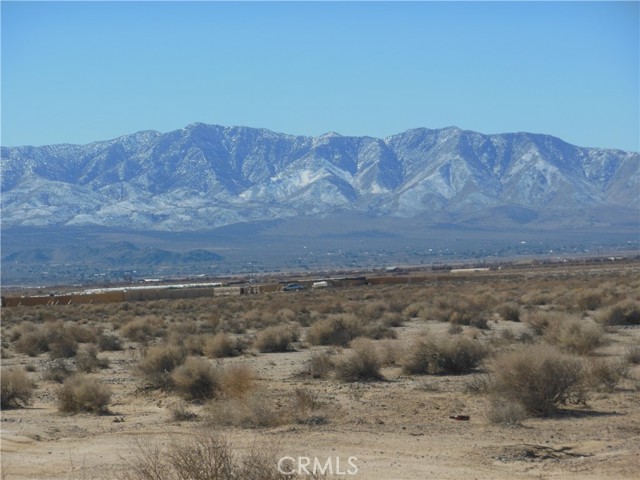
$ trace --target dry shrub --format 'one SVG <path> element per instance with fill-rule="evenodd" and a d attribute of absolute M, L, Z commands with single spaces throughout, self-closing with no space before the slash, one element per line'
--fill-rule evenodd
<path fill-rule="evenodd" d="M 253 345 L 262 353 L 283 352 L 290 351 L 294 342 L 298 341 L 300 334 L 300 329 L 299 325 L 296 324 L 292 325 L 279 325 L 268 327 L 258 333 L 258 335 Z"/>
<path fill-rule="evenodd" d="M 600 326 L 590 320 L 571 317 L 566 317 L 549 324 L 544 331 L 543 337 L 545 341 L 560 348 L 565 351 L 582 355 L 592 353 L 594 349 L 603 344 L 604 340 L 604 331 Z"/>
<path fill-rule="evenodd" d="M 380 323 L 383 327 L 390 328 L 395 327 L 399 327 L 403 326 L 404 322 L 404 318 L 401 313 L 395 312 L 384 312 L 380 318 Z"/>
<path fill-rule="evenodd" d="M 319 352 L 314 352 L 307 363 L 306 371 L 312 378 L 321 378 L 323 379 L 328 377 L 331 371 L 333 371 L 335 364 L 333 357 L 336 352 L 330 351 L 323 351 Z"/>
<path fill-rule="evenodd" d="M 150 315 L 135 318 L 124 325 L 120 329 L 122 335 L 132 341 L 143 342 L 147 342 L 155 337 L 159 337 L 165 335 L 164 321 L 156 316 Z"/>
<path fill-rule="evenodd" d="M 520 426 L 524 420 L 528 417 L 527 411 L 522 404 L 512 399 L 508 399 L 492 396 L 486 413 L 487 420 L 493 424 L 514 427 Z"/>
<path fill-rule="evenodd" d="M 171 417 L 172 421 L 178 422 L 185 421 L 192 421 L 197 419 L 197 415 L 189 409 L 187 403 L 182 400 L 178 400 L 169 406 L 169 410 Z"/>
<path fill-rule="evenodd" d="M 381 318 L 383 314 L 389 310 L 389 305 L 386 301 L 380 300 L 368 302 L 362 307 L 362 314 L 366 319 L 371 320 L 376 320 Z"/>
<path fill-rule="evenodd" d="M 97 341 L 98 348 L 102 351 L 118 351 L 122 350 L 122 346 L 120 338 L 117 335 L 105 333 L 103 333 L 98 336 Z"/>
<path fill-rule="evenodd" d="M 111 399 L 111 392 L 109 388 L 98 380 L 82 374 L 76 374 L 67 379 L 57 392 L 57 397 L 58 407 L 61 412 L 70 413 L 88 412 L 97 414 L 106 413 Z"/>
<path fill-rule="evenodd" d="M 362 335 L 364 329 L 361 321 L 354 314 L 333 314 L 312 324 L 307 333 L 307 341 L 314 345 L 334 345 L 346 347 L 354 338 Z"/>
<path fill-rule="evenodd" d="M 227 333 L 221 332 L 213 336 L 206 337 L 204 344 L 203 351 L 206 356 L 210 358 L 219 358 L 235 356 L 239 354 L 241 350 L 239 343 Z"/>
<path fill-rule="evenodd" d="M 41 371 L 41 377 L 43 380 L 56 382 L 57 383 L 62 383 L 67 378 L 71 375 L 72 371 L 70 367 L 67 362 L 63 359 L 55 359 L 55 360 L 44 362 Z"/>
<path fill-rule="evenodd" d="M 531 332 L 537 335 L 543 335 L 545 330 L 549 325 L 561 323 L 565 318 L 565 314 L 557 312 L 550 312 L 539 310 L 531 310 L 526 312 L 524 320 L 530 327 Z"/>
<path fill-rule="evenodd" d="M 143 357 L 140 363 L 140 370 L 150 386 L 158 388 L 165 388 L 171 386 L 171 378 L 170 376 L 174 369 L 183 363 L 186 355 L 184 349 L 176 346 L 162 345 L 158 345 L 147 348 Z"/>
<path fill-rule="evenodd" d="M 518 402 L 524 407 L 528 414 L 535 416 L 547 416 L 554 412 L 560 404 L 583 401 L 584 392 L 583 388 L 584 372 L 582 364 L 578 359 L 560 352 L 554 347 L 542 343 L 530 346 L 526 346 L 497 358 L 493 368 L 494 374 L 491 388 L 493 393 L 507 400 Z"/>
<path fill-rule="evenodd" d="M 256 374 L 248 365 L 234 365 L 226 368 L 221 372 L 220 379 L 221 390 L 223 395 L 227 398 L 233 399 L 242 398 L 248 395 L 255 387 Z"/>
<path fill-rule="evenodd" d="M 487 328 L 487 323 L 485 318 L 485 305 L 479 301 L 472 299 L 463 298 L 454 300 L 440 300 L 434 313 L 434 318 L 440 321 L 453 323 L 461 325 L 470 325 L 479 328 Z"/>
<path fill-rule="evenodd" d="M 419 302 L 414 302 L 405 307 L 402 313 L 405 317 L 410 318 L 414 318 L 427 319 L 431 311 L 432 306 L 428 303 L 423 301 L 417 301 Z"/>
<path fill-rule="evenodd" d="M 626 362 L 632 364 L 640 364 L 640 345 L 632 345 L 627 348 L 626 352 L 624 357 Z"/>
<path fill-rule="evenodd" d="M 578 294 L 576 301 L 578 309 L 582 311 L 591 311 L 596 310 L 602 306 L 603 302 L 603 292 L 601 291 L 589 290 Z"/>
<path fill-rule="evenodd" d="M 520 320 L 520 309 L 519 305 L 513 302 L 509 302 L 502 305 L 497 309 L 497 313 L 501 316 L 502 319 L 506 321 L 519 322 Z"/>
<path fill-rule="evenodd" d="M 176 390 L 190 400 L 203 400 L 213 398 L 219 394 L 220 386 L 220 372 L 206 360 L 199 357 L 187 357 L 183 365 L 177 367 L 171 375 L 172 384 Z"/>
<path fill-rule="evenodd" d="M 477 342 L 466 337 L 458 336 L 454 337 L 440 337 L 426 338 L 418 341 L 410 348 L 402 362 L 403 372 L 407 374 L 429 374 L 433 375 L 444 374 L 460 374 L 471 373 L 476 369 L 487 354 L 487 349 Z"/>
<path fill-rule="evenodd" d="M 278 471 L 278 457 L 274 450 L 266 448 L 259 449 L 255 445 L 247 452 L 242 455 L 235 454 L 231 446 L 226 440 L 214 433 L 209 432 L 192 436 L 184 442 L 171 441 L 167 451 L 163 451 L 156 445 L 146 445 L 139 443 L 136 452 L 135 460 L 127 463 L 122 480 L 173 480 L 178 479 L 201 480 L 295 480 L 302 477 L 298 475 L 285 475 Z M 316 475 L 305 476 L 305 478 L 318 479 Z"/>
<path fill-rule="evenodd" d="M 99 330 L 97 328 L 80 325 L 76 323 L 69 323 L 65 325 L 65 329 L 66 333 L 70 335 L 79 343 L 96 343 L 99 334 Z"/>
<path fill-rule="evenodd" d="M 14 346 L 17 351 L 32 357 L 34 357 L 42 353 L 49 351 L 49 341 L 45 332 L 40 328 L 35 328 L 32 330 L 21 333 Z"/>
<path fill-rule="evenodd" d="M 78 350 L 78 343 L 74 337 L 65 330 L 64 330 L 57 335 L 50 335 L 49 338 L 54 337 L 50 340 L 49 347 L 49 355 L 52 359 L 61 358 L 71 358 L 75 356 Z"/>
<path fill-rule="evenodd" d="M 640 325 L 640 302 L 633 300 L 624 300 L 607 309 L 599 315 L 599 321 L 605 325 L 609 326 L 624 325 Z"/>
<path fill-rule="evenodd" d="M 90 373 L 99 368 L 107 368 L 109 364 L 108 360 L 105 358 L 98 358 L 97 354 L 98 352 L 97 347 L 92 344 L 88 344 L 79 350 L 76 356 L 76 366 L 79 371 L 85 373 Z"/>
<path fill-rule="evenodd" d="M 628 373 L 628 364 L 624 359 L 620 359 L 612 361 L 608 361 L 603 359 L 593 359 L 587 364 L 586 371 L 586 376 L 589 386 L 598 390 L 602 390 L 611 392 Z"/>
<path fill-rule="evenodd" d="M 0 379 L 1 389 L 1 408 L 18 408 L 29 404 L 33 395 L 34 385 L 24 370 L 13 368 L 2 368 Z"/>
<path fill-rule="evenodd" d="M 381 365 L 374 342 L 368 339 L 362 338 L 357 338 L 351 344 L 351 350 L 347 353 L 345 357 L 337 361 L 335 366 L 336 376 L 338 379 L 346 382 L 371 381 L 375 381 L 383 379 L 380 370 Z"/>
<path fill-rule="evenodd" d="M 278 408 L 276 404 L 266 391 L 255 390 L 240 398 L 232 398 L 222 397 L 213 401 L 207 405 L 207 421 L 213 425 L 220 426 L 231 426 L 243 428 L 261 428 L 278 426 L 285 423 L 285 415 Z"/>

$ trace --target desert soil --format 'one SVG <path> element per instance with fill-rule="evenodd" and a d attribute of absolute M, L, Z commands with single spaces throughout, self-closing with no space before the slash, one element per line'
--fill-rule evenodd
<path fill-rule="evenodd" d="M 139 444 L 166 446 L 173 440 L 192 437 L 195 432 L 215 428 L 239 451 L 257 444 L 275 448 L 282 456 L 339 457 L 345 466 L 347 457 L 357 457 L 358 474 L 335 477 L 367 480 L 482 479 L 608 479 L 637 478 L 640 459 L 640 395 L 636 389 L 640 366 L 633 364 L 626 379 L 611 392 L 591 393 L 586 406 L 568 407 L 552 418 L 525 420 L 523 426 L 513 428 L 489 424 L 486 418 L 487 397 L 465 392 L 464 385 L 469 376 L 404 376 L 396 365 L 382 369 L 386 381 L 352 384 L 307 378 L 299 374 L 313 352 L 324 347 L 301 348 L 296 352 L 246 355 L 219 361 L 223 364 L 249 364 L 258 372 L 259 383 L 289 399 L 296 388 L 308 388 L 326 405 L 328 422 L 317 425 L 292 424 L 271 428 L 256 429 L 212 427 L 203 421 L 176 422 L 171 419 L 168 409 L 176 397 L 160 391 L 142 389 L 134 371 L 140 354 L 134 345 L 122 351 L 100 353 L 110 359 L 110 367 L 95 374 L 112 387 L 113 397 L 108 415 L 59 414 L 55 401 L 56 383 L 40 381 L 31 406 L 3 411 L 1 426 L 2 479 L 114 478 L 134 458 Z M 613 342 L 597 351 L 601 357 L 614 356 L 640 340 L 640 327 L 624 327 L 610 334 Z M 408 343 L 426 328 L 431 332 L 446 333 L 446 323 L 411 321 L 398 328 L 398 343 Z M 3 366 L 37 364 L 39 360 L 17 354 L 3 361 Z M 527 327 L 523 324 L 495 320 L 489 334 L 494 334 L 507 325 L 516 332 Z M 453 415 L 469 415 L 469 421 L 452 420 Z M 204 407 L 192 406 L 196 414 Z"/>

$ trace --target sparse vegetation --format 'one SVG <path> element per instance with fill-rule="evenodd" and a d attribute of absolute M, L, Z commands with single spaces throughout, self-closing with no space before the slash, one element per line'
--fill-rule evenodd
<path fill-rule="evenodd" d="M 383 378 L 380 372 L 381 363 L 376 350 L 375 343 L 371 340 L 363 338 L 358 338 L 353 341 L 351 345 L 351 350 L 346 353 L 345 357 L 336 361 L 335 368 L 337 379 L 347 382 L 368 381 L 380 380 Z"/>
<path fill-rule="evenodd" d="M 150 386 L 158 388 L 169 387 L 171 384 L 171 374 L 173 370 L 184 362 L 186 355 L 184 349 L 175 346 L 165 345 L 156 345 L 148 348 L 145 353 L 140 363 L 140 370 Z"/>
<path fill-rule="evenodd" d="M 473 372 L 478 366 L 487 353 L 486 348 L 476 341 L 463 337 L 430 337 L 419 340 L 410 348 L 402 362 L 403 372 L 407 374 L 463 374 Z"/>
<path fill-rule="evenodd" d="M 88 412 L 98 414 L 107 413 L 111 398 L 111 390 L 104 384 L 97 379 L 81 374 L 77 374 L 68 378 L 60 388 L 57 393 L 58 408 L 61 412 L 68 413 L 73 413 Z"/>
<path fill-rule="evenodd" d="M 220 386 L 220 372 L 206 360 L 199 357 L 188 357 L 183 364 L 175 369 L 171 376 L 172 384 L 176 390 L 190 400 L 203 400 L 212 398 L 219 394 Z"/>
<path fill-rule="evenodd" d="M 561 405 L 569 403 L 576 403 L 584 401 L 584 370 L 580 360 L 560 352 L 552 346 L 541 344 L 523 347 L 498 357 L 494 363 L 491 390 L 502 398 L 521 404 L 530 416 L 547 416 L 553 413 Z"/>
<path fill-rule="evenodd" d="M 259 333 L 255 341 L 254 345 L 259 351 L 264 353 L 275 352 L 285 352 L 292 349 L 292 344 L 298 340 L 300 335 L 300 329 L 298 325 L 283 324 L 269 327 L 266 328 Z"/>
<path fill-rule="evenodd" d="M 29 404 L 33 395 L 33 391 L 34 387 L 32 382 L 24 370 L 16 368 L 2 368 L 0 380 L 1 384 L 1 405 L 2 409 L 9 408 L 18 408 L 23 407 Z"/>
<path fill-rule="evenodd" d="M 35 405 L 19 428 L 33 434 L 37 420 L 53 407 L 68 413 L 103 413 L 111 409 L 113 414 L 99 420 L 83 415 L 72 418 L 52 414 L 41 441 L 75 435 L 69 424 L 78 424 L 87 443 L 109 431 L 138 432 L 158 441 L 159 470 L 151 477 L 126 467 L 101 476 L 81 467 L 72 471 L 69 478 L 177 478 L 170 455 L 176 445 L 190 445 L 196 431 L 229 427 L 259 430 L 255 432 L 230 431 L 244 443 L 233 455 L 232 462 L 239 469 L 251 448 L 245 439 L 265 436 L 290 448 L 309 431 L 315 440 L 363 431 L 376 435 L 405 426 L 407 434 L 420 436 L 435 417 L 448 421 L 451 414 L 471 415 L 473 431 L 505 444 L 527 442 L 531 434 L 546 439 L 548 431 L 562 431 L 566 438 L 588 437 L 606 424 L 621 442 L 631 439 L 639 380 L 640 350 L 634 316 L 640 298 L 636 273 L 595 273 L 591 267 L 579 269 L 542 267 L 543 275 L 519 266 L 515 283 L 512 276 L 500 281 L 498 273 L 458 276 L 438 274 L 438 281 L 310 290 L 288 295 L 277 292 L 229 297 L 144 301 L 121 304 L 2 308 L 3 414 L 10 422 L 25 417 L 21 407 Z M 5 405 L 7 372 L 20 372 L 26 394 Z M 530 417 L 544 417 L 516 431 L 496 427 L 518 427 Z M 164 425 L 172 440 L 158 437 L 157 425 Z M 466 431 L 464 422 L 438 432 Z M 189 468 L 205 468 L 189 456 Z M 186 478 L 199 478 L 194 470 Z M 329 422 L 338 428 L 321 427 Z"/>

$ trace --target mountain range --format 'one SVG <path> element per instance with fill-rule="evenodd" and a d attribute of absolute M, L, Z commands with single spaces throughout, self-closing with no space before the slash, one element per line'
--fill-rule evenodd
<path fill-rule="evenodd" d="M 636 152 L 574 146 L 552 136 L 531 133 L 483 134 L 452 127 L 440 129 L 413 129 L 385 138 L 343 136 L 332 132 L 316 137 L 286 135 L 263 129 L 196 124 L 169 133 L 146 131 L 85 145 L 63 145 L 7 147 L 1 148 L 2 227 L 96 226 L 159 231 L 199 231 L 245 222 L 351 214 L 381 219 L 402 218 L 437 223 L 482 223 L 488 225 L 499 216 L 514 225 L 537 225 L 550 228 L 595 226 L 637 225 L 640 200 L 640 155 Z"/>

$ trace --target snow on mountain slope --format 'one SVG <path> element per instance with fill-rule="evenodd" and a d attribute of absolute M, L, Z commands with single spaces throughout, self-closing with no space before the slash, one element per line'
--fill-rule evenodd
<path fill-rule="evenodd" d="M 566 215 L 575 223 L 577 212 L 591 207 L 637 209 L 640 198 L 639 153 L 577 147 L 550 136 L 525 133 L 485 135 L 452 127 L 436 130 L 414 129 L 384 139 L 342 136 L 333 132 L 314 138 L 281 134 L 262 129 L 195 124 L 166 134 L 148 131 L 87 145 L 56 145 L 40 147 L 5 147 L 1 148 L 2 202 L 2 226 L 85 225 L 124 226 L 135 229 L 198 230 L 246 221 L 348 212 L 405 217 L 437 215 L 467 215 L 497 207 L 518 207 L 541 214 Z"/>

